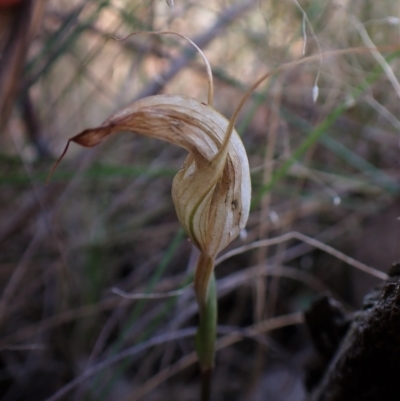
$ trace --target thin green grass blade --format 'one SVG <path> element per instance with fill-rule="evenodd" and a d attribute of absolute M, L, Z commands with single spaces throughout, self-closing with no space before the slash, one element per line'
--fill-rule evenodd
<path fill-rule="evenodd" d="M 370 177 L 374 184 L 379 186 L 385 190 L 392 194 L 397 194 L 400 188 L 399 185 L 396 181 L 386 174 L 361 157 L 331 136 L 325 136 L 323 135 L 317 140 L 323 145 L 345 161 L 350 165 Z M 281 106 L 281 114 L 288 123 L 294 126 L 303 133 L 307 134 L 313 129 L 312 125 L 305 120 L 291 112 L 287 109 Z"/>

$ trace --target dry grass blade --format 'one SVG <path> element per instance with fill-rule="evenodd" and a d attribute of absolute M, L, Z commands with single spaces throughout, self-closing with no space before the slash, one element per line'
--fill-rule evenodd
<path fill-rule="evenodd" d="M 352 19 L 365 45 L 369 47 L 373 56 L 379 64 L 380 64 L 397 95 L 400 99 L 400 84 L 396 76 L 393 71 L 393 70 L 379 51 L 369 36 L 364 26 L 354 17 Z"/>
<path fill-rule="evenodd" d="M 140 344 L 127 349 L 120 353 L 86 370 L 84 374 L 76 378 L 59 390 L 53 395 L 44 401 L 56 401 L 63 397 L 76 387 L 94 375 L 111 366 L 127 358 L 135 355 L 153 346 L 163 344 L 167 342 L 193 336 L 196 332 L 196 328 L 187 328 L 180 331 L 163 334 L 155 337 Z"/>
<path fill-rule="evenodd" d="M 213 77 L 211 67 L 209 62 L 205 55 L 201 49 L 196 43 L 186 36 L 176 32 L 168 31 L 139 31 L 130 34 L 123 38 L 119 38 L 111 37 L 118 41 L 124 41 L 131 37 L 135 35 L 172 35 L 180 37 L 184 39 L 190 43 L 196 50 L 201 56 L 205 64 L 206 68 L 208 85 L 208 89 L 207 104 L 212 107 L 213 102 L 214 92 Z"/>
<path fill-rule="evenodd" d="M 284 327 L 301 324 L 305 321 L 301 312 L 280 316 L 262 321 L 252 326 L 250 326 L 219 338 L 216 343 L 216 350 L 218 351 L 230 346 L 246 338 L 253 338 L 259 335 Z M 194 352 L 180 359 L 179 361 L 168 367 L 155 375 L 144 384 L 141 388 L 137 389 L 126 397 L 123 401 L 138 401 L 151 391 L 173 376 L 197 362 L 196 354 Z"/>
<path fill-rule="evenodd" d="M 385 273 L 358 261 L 350 257 L 328 245 L 315 239 L 298 232 L 290 232 L 274 238 L 257 241 L 250 244 L 239 247 L 228 252 L 223 255 L 216 260 L 216 265 L 219 264 L 233 256 L 246 252 L 250 250 L 274 245 L 294 239 L 299 240 L 330 254 L 335 257 L 343 261 L 347 264 L 356 268 L 357 269 L 382 280 L 386 280 L 389 276 Z"/>
<path fill-rule="evenodd" d="M 17 7 L 10 9 L 9 13 L 5 13 L 1 16 L 2 20 L 2 24 L 0 28 L 2 36 L 8 39 L 3 53 L 0 59 L 0 135 L 6 127 L 10 116 L 18 93 L 22 86 L 23 79 L 22 74 L 30 43 L 34 38 L 41 23 L 45 4 L 45 0 L 26 0 Z"/>
<path fill-rule="evenodd" d="M 171 297 L 175 297 L 183 294 L 193 287 L 192 286 L 188 286 L 185 288 L 183 288 L 179 290 L 176 290 L 163 293 L 145 293 L 141 294 L 131 293 L 126 292 L 114 287 L 112 290 L 113 293 L 122 297 L 123 298 L 131 300 L 146 299 L 161 299 Z"/>

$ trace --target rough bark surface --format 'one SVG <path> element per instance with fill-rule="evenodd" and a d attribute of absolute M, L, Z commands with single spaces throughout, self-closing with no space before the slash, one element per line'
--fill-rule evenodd
<path fill-rule="evenodd" d="M 347 332 L 340 344 L 319 384 L 310 396 L 309 401 L 357 401 L 400 400 L 400 264 L 396 263 L 392 268 L 389 279 L 378 288 L 370 292 L 364 301 L 364 308 L 355 314 Z"/>

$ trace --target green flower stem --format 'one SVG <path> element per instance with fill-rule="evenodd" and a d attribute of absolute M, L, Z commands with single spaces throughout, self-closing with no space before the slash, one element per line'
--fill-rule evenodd
<path fill-rule="evenodd" d="M 200 365 L 202 371 L 212 369 L 214 362 L 214 348 L 216 335 L 217 315 L 217 310 L 216 289 L 214 273 L 211 274 L 206 302 L 200 306 L 199 315 L 200 315 L 198 331 L 197 331 L 195 343 Z"/>
<path fill-rule="evenodd" d="M 202 372 L 202 401 L 208 401 L 210 397 L 211 372 L 214 364 L 215 346 L 217 319 L 217 299 L 215 277 L 213 269 L 214 265 L 214 260 L 209 258 L 200 256 L 195 278 L 195 286 L 199 307 L 199 325 L 195 340 L 196 351 L 198 356 L 200 368 Z M 204 277 L 207 281 L 205 282 Z"/>

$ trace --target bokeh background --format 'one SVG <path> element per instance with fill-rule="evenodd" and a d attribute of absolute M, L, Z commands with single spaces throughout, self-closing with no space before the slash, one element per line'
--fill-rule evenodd
<path fill-rule="evenodd" d="M 226 251 L 237 250 L 218 265 L 220 342 L 213 387 L 215 400 L 247 400 L 302 401 L 307 395 L 305 380 L 316 355 L 306 328 L 298 323 L 299 315 L 321 294 L 328 293 L 343 304 L 348 313 L 360 307 L 364 295 L 380 280 L 356 268 L 366 265 L 385 272 L 400 256 L 400 52 L 400 8 L 397 0 L 310 0 L 176 1 L 173 9 L 163 0 L 47 0 L 41 13 L 39 28 L 30 39 L 25 61 L 16 80 L 17 91 L 8 120 L 0 136 L 0 396 L 3 401 L 84 400 L 198 400 L 199 374 L 193 355 L 192 329 L 197 323 L 196 306 L 190 283 L 197 254 L 180 229 L 170 195 L 171 181 L 186 156 L 184 150 L 130 133 L 118 134 L 92 150 L 72 145 L 46 187 L 46 177 L 70 136 L 100 123 L 112 113 L 140 97 L 158 93 L 182 94 L 206 101 L 207 81 L 204 64 L 182 39 L 171 36 L 136 35 L 123 41 L 116 41 L 135 31 L 172 30 L 188 36 L 202 48 L 213 68 L 215 83 L 215 108 L 229 118 L 248 87 L 265 72 L 295 60 L 312 57 L 309 62 L 286 69 L 262 84 L 243 108 L 236 125 L 247 150 L 252 174 L 253 202 L 247 229 Z M 15 32 L 12 24 L 2 24 L 0 63 L 7 63 L 6 43 Z M 273 245 L 258 247 L 256 241 L 278 238 Z M 0 3 L 0 14 L 5 22 L 11 12 Z M 121 291 L 136 295 L 136 299 L 123 298 Z"/>

